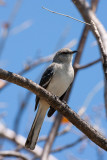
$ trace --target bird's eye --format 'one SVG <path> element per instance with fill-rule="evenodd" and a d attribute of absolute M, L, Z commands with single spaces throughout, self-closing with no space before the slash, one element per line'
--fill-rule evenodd
<path fill-rule="evenodd" d="M 64 52 L 62 53 L 65 55 L 68 53 Z"/>

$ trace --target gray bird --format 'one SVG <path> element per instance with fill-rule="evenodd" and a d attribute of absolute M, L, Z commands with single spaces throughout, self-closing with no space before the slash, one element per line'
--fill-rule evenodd
<path fill-rule="evenodd" d="M 61 101 L 62 100 L 63 100 L 64 95 L 65 95 L 67 90 L 72 82 L 74 77 L 74 71 L 72 65 L 72 54 L 76 53 L 78 51 L 73 51 L 67 48 L 66 48 L 59 50 L 54 56 L 52 64 L 48 66 L 48 67 L 44 73 L 40 81 L 40 86 L 41 86 L 53 94 L 59 97 Z M 52 115 L 55 111 L 55 109 L 51 107 L 45 100 L 36 96 L 36 101 L 35 110 L 37 109 L 38 103 L 39 105 L 38 110 L 36 116 L 34 120 L 30 131 L 27 139 L 25 145 L 26 148 L 30 148 L 32 150 L 35 148 L 41 127 L 45 117 L 47 110 L 49 109 L 48 113 L 48 117 L 52 116 Z M 50 110 L 49 108 L 50 107 Z"/>

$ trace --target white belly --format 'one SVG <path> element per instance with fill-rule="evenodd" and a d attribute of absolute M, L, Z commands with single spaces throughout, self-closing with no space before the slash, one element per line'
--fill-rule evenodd
<path fill-rule="evenodd" d="M 59 97 L 60 97 L 65 93 L 69 86 L 72 82 L 74 77 L 74 71 L 72 67 L 69 67 L 69 69 L 65 69 L 62 67 L 61 67 L 57 70 L 56 70 L 55 74 L 54 74 L 52 79 L 48 87 L 47 86 L 47 90 L 51 92 L 53 94 Z"/>

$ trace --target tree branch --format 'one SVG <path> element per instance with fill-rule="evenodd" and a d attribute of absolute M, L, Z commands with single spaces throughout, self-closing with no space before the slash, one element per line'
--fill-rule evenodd
<path fill-rule="evenodd" d="M 29 159 L 20 153 L 15 151 L 0 151 L 0 156 L 5 157 L 15 157 L 25 160 L 29 160 Z"/>
<path fill-rule="evenodd" d="M 64 146 L 62 146 L 52 150 L 51 153 L 54 153 L 65 150 L 65 149 L 73 147 L 88 137 L 85 136 L 83 136 L 79 138 L 74 142 L 70 144 L 68 144 Z"/>
<path fill-rule="evenodd" d="M 37 157 L 41 157 L 42 153 L 42 148 L 37 145 L 36 144 L 36 148 L 34 150 L 30 150 L 26 148 L 25 147 L 25 141 L 26 141 L 25 137 L 21 136 L 22 135 L 18 135 L 12 130 L 7 128 L 2 124 L 0 122 L 0 137 L 5 138 L 13 142 L 19 146 L 22 146 L 22 148 L 33 154 Z M 50 155 L 49 156 L 49 160 L 57 160 L 54 156 Z"/>
<path fill-rule="evenodd" d="M 57 134 L 57 132 L 59 128 L 62 117 L 62 115 L 58 113 L 57 114 L 55 120 L 53 124 L 49 135 L 46 141 L 43 151 L 42 155 L 41 160 L 45 160 L 48 159 L 48 156 L 51 150 L 52 146 L 52 145 Z"/>
<path fill-rule="evenodd" d="M 7 23 L 4 24 L 4 26 L 2 36 L 0 42 L 0 57 L 1 55 L 3 50 L 7 39 L 9 34 L 10 29 L 15 18 L 17 13 L 18 12 L 22 2 L 22 0 L 17 0 L 13 9 L 11 13 L 7 22 Z"/>
<path fill-rule="evenodd" d="M 21 117 L 22 117 L 24 110 L 25 110 L 29 100 L 32 94 L 32 92 L 29 92 L 28 90 L 28 92 L 25 97 L 25 98 L 22 102 L 20 106 L 14 121 L 14 130 L 17 134 L 19 126 L 19 125 L 21 121 Z"/>
<path fill-rule="evenodd" d="M 64 116 L 80 130 L 90 139 L 95 143 L 102 148 L 107 151 L 107 139 L 96 130 L 89 124 L 85 121 L 80 118 L 67 104 L 62 103 L 59 99 L 59 98 L 54 95 L 53 95 L 43 88 L 37 84 L 33 82 L 33 81 L 16 74 L 11 72 L 0 69 L 0 78 L 8 81 L 9 82 L 16 84 L 22 87 L 27 89 L 35 94 L 37 94 L 37 96 L 44 98 L 49 105 L 53 107 L 57 110 Z"/>
<path fill-rule="evenodd" d="M 77 64 L 75 64 L 75 68 L 81 70 L 79 69 L 84 69 L 93 65 L 101 61 L 103 59 L 100 58 L 92 62 L 85 65 L 81 65 L 81 66 Z"/>
<path fill-rule="evenodd" d="M 51 10 L 42 6 L 42 8 L 52 13 L 53 13 L 67 17 L 77 21 L 85 24 L 90 26 L 90 24 L 86 22 L 84 22 L 80 20 L 75 18 L 68 15 L 67 15 L 57 12 Z"/>
<path fill-rule="evenodd" d="M 97 18 L 92 10 L 89 6 L 89 5 L 86 1 L 82 0 L 77 0 L 79 1 L 72 0 L 73 2 L 76 6 L 80 12 L 83 17 L 85 21 L 91 24 L 91 28 L 89 29 L 91 29 L 93 33 L 96 38 L 97 41 L 99 45 L 99 48 L 103 57 L 104 61 L 103 59 L 103 63 L 104 70 L 105 76 L 107 81 L 107 33 L 105 29 L 101 23 Z"/>

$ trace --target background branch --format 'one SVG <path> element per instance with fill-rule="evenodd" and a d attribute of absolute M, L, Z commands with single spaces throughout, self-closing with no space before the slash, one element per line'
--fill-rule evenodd
<path fill-rule="evenodd" d="M 56 135 L 60 125 L 60 123 L 62 119 L 62 115 L 58 113 L 57 114 L 55 118 L 55 120 L 53 124 L 50 132 L 48 137 L 47 138 L 43 151 L 41 158 L 41 160 L 45 160 L 48 159 L 48 156 L 51 150 L 51 148 L 55 139 Z"/>
<path fill-rule="evenodd" d="M 0 156 L 5 157 L 15 157 L 19 158 L 23 160 L 29 160 L 29 159 L 20 153 L 15 151 L 0 151 Z"/>
<path fill-rule="evenodd" d="M 82 0 L 77 0 L 79 1 L 72 0 L 72 1 L 76 6 L 80 12 L 86 22 L 89 22 L 91 24 L 91 28 L 89 29 L 91 29 L 93 33 L 96 38 L 97 41 L 99 45 L 99 48 L 101 52 L 104 59 L 103 64 L 103 66 L 105 66 L 104 70 L 105 72 L 105 76 L 107 80 L 107 74 L 106 76 L 107 70 L 107 66 L 106 68 L 107 64 L 106 66 L 107 62 L 107 33 L 100 21 L 98 20 L 94 13 L 89 6 L 89 5 L 86 1 Z"/>
<path fill-rule="evenodd" d="M 19 146 L 20 146 L 24 149 L 33 154 L 37 157 L 40 157 L 42 153 L 42 148 L 37 145 L 36 144 L 36 148 L 34 150 L 30 150 L 26 148 L 25 149 L 25 144 L 26 138 L 20 135 L 18 135 L 12 130 L 7 128 L 3 125 L 0 123 L 0 137 L 5 138 L 13 142 Z M 56 160 L 56 158 L 54 156 L 50 155 L 48 156 L 49 160 Z"/>
<path fill-rule="evenodd" d="M 81 70 L 79 69 L 84 69 L 93 65 L 101 61 L 103 59 L 100 58 L 96 60 L 85 65 L 80 65 L 76 64 L 75 67 L 75 68 Z"/>
<path fill-rule="evenodd" d="M 86 136 L 83 136 L 79 138 L 74 142 L 70 144 L 68 144 L 64 146 L 62 146 L 52 150 L 51 152 L 54 153 L 65 150 L 65 149 L 73 147 L 85 139 L 86 139 Z"/>

